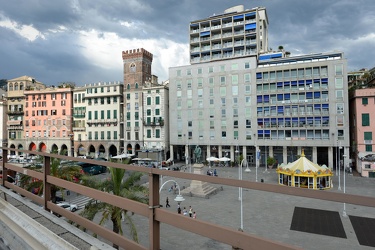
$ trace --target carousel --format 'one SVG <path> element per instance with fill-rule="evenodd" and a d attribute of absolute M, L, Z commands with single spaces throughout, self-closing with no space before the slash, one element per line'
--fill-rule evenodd
<path fill-rule="evenodd" d="M 280 185 L 296 187 L 314 189 L 328 189 L 332 188 L 332 178 L 333 174 L 331 170 L 324 165 L 320 166 L 312 162 L 306 158 L 303 150 L 301 156 L 298 160 L 291 163 L 286 164 L 280 164 L 277 168 L 276 172 L 278 173 L 278 181 Z"/>

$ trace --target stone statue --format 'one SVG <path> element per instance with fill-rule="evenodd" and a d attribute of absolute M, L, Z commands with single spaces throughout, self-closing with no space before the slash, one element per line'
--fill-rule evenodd
<path fill-rule="evenodd" d="M 197 163 L 201 163 L 201 148 L 197 145 L 194 151 L 195 157 L 196 164 Z"/>

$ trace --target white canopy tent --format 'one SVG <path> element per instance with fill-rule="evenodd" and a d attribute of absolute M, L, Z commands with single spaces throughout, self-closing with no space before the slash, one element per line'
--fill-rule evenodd
<path fill-rule="evenodd" d="M 133 154 L 124 154 L 126 153 L 115 156 L 111 157 L 113 159 L 122 159 L 129 158 L 135 155 Z"/>

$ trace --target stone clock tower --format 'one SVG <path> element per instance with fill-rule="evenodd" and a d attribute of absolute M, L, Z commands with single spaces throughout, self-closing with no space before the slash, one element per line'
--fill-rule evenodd
<path fill-rule="evenodd" d="M 145 82 L 151 82 L 151 70 L 153 55 L 149 52 L 142 48 L 140 49 L 136 49 L 132 50 L 124 51 L 122 53 L 124 71 L 124 89 L 127 91 L 136 90 L 137 88 L 136 83 L 140 89 L 144 86 Z M 129 87 L 130 84 L 130 89 Z"/>
<path fill-rule="evenodd" d="M 120 136 L 121 138 L 121 145 L 120 147 L 122 152 L 130 154 L 136 154 L 136 152 L 145 147 L 145 134 L 144 129 L 145 115 L 144 102 L 145 102 L 143 90 L 146 85 L 152 81 L 152 74 L 151 70 L 153 55 L 142 48 L 138 49 L 135 49 L 122 52 L 124 81 L 124 104 L 123 111 L 124 109 L 123 120 L 123 131 Z"/>

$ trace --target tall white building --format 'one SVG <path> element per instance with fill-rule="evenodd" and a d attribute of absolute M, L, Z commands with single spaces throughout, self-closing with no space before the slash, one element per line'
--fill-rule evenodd
<path fill-rule="evenodd" d="M 123 127 L 121 126 L 123 110 L 123 84 L 120 82 L 113 82 L 103 83 L 99 82 L 94 84 L 86 84 L 84 88 L 85 90 L 85 95 L 80 97 L 85 99 L 86 109 L 86 127 L 85 136 L 80 139 L 78 134 L 75 140 L 78 141 L 77 149 L 80 150 L 84 147 L 87 155 L 93 158 L 99 157 L 108 158 L 111 156 L 120 154 L 122 152 L 120 139 L 123 132 Z M 79 106 L 75 104 L 74 108 L 78 108 Z"/>
<path fill-rule="evenodd" d="M 190 33 L 198 33 L 201 42 L 197 43 L 190 34 L 190 48 L 200 53 L 198 57 L 190 50 L 191 65 L 170 68 L 169 74 L 170 82 L 170 129 L 171 153 L 175 159 L 183 159 L 188 156 L 194 160 L 194 147 L 199 146 L 202 150 L 204 159 L 211 156 L 220 157 L 227 156 L 234 162 L 240 155 L 254 165 L 256 160 L 256 150 L 260 150 L 260 164 L 265 165 L 266 156 L 274 156 L 279 163 L 286 163 L 297 159 L 303 148 L 306 156 L 315 162 L 332 167 L 338 162 L 339 156 L 337 149 L 341 147 L 340 153 L 348 155 L 349 138 L 346 60 L 341 52 L 323 53 L 291 57 L 286 57 L 284 52 L 261 53 L 267 50 L 267 15 L 264 7 L 244 11 L 235 9 L 226 13 L 190 23 Z M 248 47 L 244 46 L 244 53 L 239 53 L 235 44 L 241 44 L 240 40 L 247 39 L 248 24 L 252 24 L 250 44 L 257 44 L 252 53 L 246 53 Z M 212 31 L 218 29 L 221 36 L 221 53 L 216 52 L 217 44 L 217 34 Z M 224 44 L 233 43 L 231 49 L 234 53 L 224 55 Z M 198 23 L 198 31 L 192 32 L 192 24 Z M 231 33 L 224 30 L 223 26 L 231 28 Z M 207 27 L 211 27 L 208 35 L 201 32 L 207 32 Z M 242 28 L 245 33 L 240 35 Z"/>
<path fill-rule="evenodd" d="M 213 15 L 208 18 L 191 22 L 189 27 L 190 37 L 190 60 L 191 64 L 211 61 L 241 57 L 252 55 L 256 55 L 261 52 L 266 52 L 268 48 L 268 19 L 266 11 L 264 7 L 260 7 L 249 10 L 244 10 L 243 4 L 225 10 L 223 14 Z"/>

